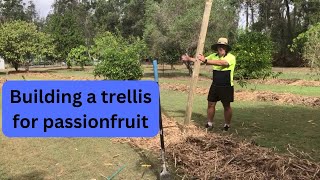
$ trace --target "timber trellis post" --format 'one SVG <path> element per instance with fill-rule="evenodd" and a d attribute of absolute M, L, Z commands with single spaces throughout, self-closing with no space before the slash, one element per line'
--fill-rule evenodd
<path fill-rule="evenodd" d="M 202 22 L 200 34 L 197 48 L 196 55 L 195 54 L 196 61 L 194 65 L 194 69 L 191 81 L 190 82 L 189 92 L 187 105 L 185 117 L 184 124 L 187 125 L 190 123 L 192 114 L 193 103 L 195 91 L 197 85 L 200 68 L 200 62 L 197 57 L 199 54 L 203 54 L 203 53 L 205 42 L 208 26 L 210 15 L 212 4 L 212 0 L 206 0 L 205 8 L 203 16 L 203 20 Z"/>

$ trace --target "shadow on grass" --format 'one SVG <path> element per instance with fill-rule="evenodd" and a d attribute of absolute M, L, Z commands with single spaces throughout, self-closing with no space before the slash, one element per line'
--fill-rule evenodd
<path fill-rule="evenodd" d="M 45 70 L 36 70 L 22 71 L 23 70 L 15 71 L 9 71 L 8 75 L 9 74 L 18 74 L 33 73 L 51 73 L 55 71 L 53 70 L 47 69 Z"/>
<path fill-rule="evenodd" d="M 15 176 L 7 178 L 7 180 L 44 180 L 45 178 L 45 176 L 47 173 L 43 171 L 36 171 L 29 173 Z"/>
<path fill-rule="evenodd" d="M 27 71 L 23 70 L 13 71 L 8 71 L 8 75 L 22 74 L 29 73 L 52 73 L 56 71 L 57 70 L 59 69 L 44 69 L 42 70 L 31 70 Z M 6 72 L 0 72 L 0 75 L 6 75 Z M 64 70 L 66 70 L 65 68 Z"/>
<path fill-rule="evenodd" d="M 157 168 L 159 163 L 160 163 L 155 156 L 151 152 L 147 152 L 148 154 L 147 156 L 146 151 L 146 150 L 136 147 L 133 147 L 134 151 L 138 154 L 139 154 L 140 158 L 141 158 L 143 163 L 150 165 L 150 168 L 146 168 L 141 176 L 142 177 L 136 177 L 142 179 L 143 179 L 144 174 L 148 172 L 148 171 L 150 172 L 157 177 L 158 180 L 159 178 L 159 170 Z M 140 167 L 141 169 L 141 166 L 138 161 L 137 163 L 138 163 L 136 167 Z"/>
<path fill-rule="evenodd" d="M 134 177 L 137 179 L 143 179 L 145 174 L 150 173 L 151 173 L 158 179 L 156 180 L 160 180 L 160 174 L 162 170 L 162 160 L 160 157 L 161 154 L 160 145 L 159 143 L 159 156 L 157 156 L 157 154 L 153 152 L 151 152 L 145 149 L 143 149 L 136 147 L 131 146 L 136 153 L 140 155 L 139 156 L 141 159 L 141 161 L 137 162 L 136 166 L 135 166 L 137 171 L 141 171 L 142 169 L 143 173 L 138 177 Z M 179 180 L 181 179 L 176 172 L 175 174 L 176 170 L 174 167 L 174 163 L 167 160 L 167 170 L 170 174 L 171 180 Z M 151 165 L 149 166 L 151 167 L 142 167 L 141 164 Z"/>

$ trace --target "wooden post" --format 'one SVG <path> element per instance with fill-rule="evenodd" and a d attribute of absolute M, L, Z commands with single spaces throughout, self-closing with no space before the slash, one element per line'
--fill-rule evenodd
<path fill-rule="evenodd" d="M 187 125 L 190 123 L 192 114 L 193 102 L 195 91 L 198 79 L 200 69 L 200 65 L 201 61 L 199 60 L 198 59 L 198 55 L 203 53 L 207 31 L 210 15 L 212 4 L 212 0 L 206 0 L 206 3 L 203 18 L 200 35 L 199 38 L 196 55 L 195 54 L 196 61 L 194 65 L 194 69 L 192 78 L 190 82 L 189 93 L 185 117 L 184 124 Z"/>

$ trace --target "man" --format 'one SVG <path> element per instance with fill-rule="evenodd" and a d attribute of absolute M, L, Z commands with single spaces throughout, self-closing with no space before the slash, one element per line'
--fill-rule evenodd
<path fill-rule="evenodd" d="M 208 102 L 207 115 L 207 121 L 206 128 L 211 129 L 213 128 L 213 120 L 215 115 L 216 105 L 218 101 L 222 102 L 224 109 L 224 115 L 225 121 L 224 130 L 227 131 L 230 127 L 232 116 L 232 111 L 231 104 L 234 100 L 234 84 L 233 79 L 234 75 L 234 71 L 236 63 L 236 57 L 230 53 L 232 47 L 228 43 L 228 38 L 219 38 L 218 42 L 212 46 L 213 51 L 214 50 L 218 52 L 205 57 L 201 54 L 198 57 L 198 59 L 208 65 L 212 65 L 213 71 L 213 80 L 207 98 Z M 183 61 L 191 61 L 195 62 L 197 60 L 187 55 L 183 55 L 182 58 Z"/>

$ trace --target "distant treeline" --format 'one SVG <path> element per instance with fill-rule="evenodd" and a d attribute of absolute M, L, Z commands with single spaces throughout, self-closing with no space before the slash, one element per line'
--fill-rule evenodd
<path fill-rule="evenodd" d="M 187 52 L 191 54 L 195 52 L 199 35 L 205 3 L 205 0 L 85 0 L 55 0 L 52 6 L 52 10 L 45 19 L 38 16 L 35 3 L 31 0 L 25 4 L 20 0 L 0 0 L 0 23 L 4 24 L 14 20 L 20 20 L 35 24 L 37 31 L 42 32 L 50 36 L 54 45 L 54 52 L 47 53 L 47 59 L 61 62 L 65 62 L 71 50 L 80 46 L 89 47 L 94 44 L 94 40 L 98 35 L 108 31 L 122 36 L 127 39 L 131 37 L 140 38 L 146 42 L 148 50 L 148 56 L 170 64 L 176 64 L 181 54 Z M 210 53 L 212 44 L 220 37 L 228 37 L 232 45 L 238 42 L 239 32 L 246 32 L 255 31 L 264 33 L 270 38 L 274 45 L 273 58 L 273 66 L 301 66 L 307 64 L 302 54 L 304 46 L 297 44 L 293 50 L 292 45 L 300 34 L 304 33 L 312 26 L 320 22 L 320 0 L 314 0 L 214 0 L 208 30 L 205 48 L 205 53 Z M 238 28 L 241 21 L 244 29 Z"/>

